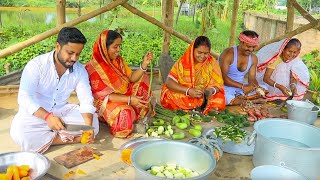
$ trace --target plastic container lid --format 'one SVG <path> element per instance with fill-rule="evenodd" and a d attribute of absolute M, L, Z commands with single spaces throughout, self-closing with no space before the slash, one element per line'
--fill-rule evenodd
<path fill-rule="evenodd" d="M 273 165 L 262 165 L 264 166 L 259 166 L 254 168 L 251 172 L 251 176 L 252 180 L 308 180 L 304 176 L 294 170 L 292 170 L 286 167 L 277 166 Z"/>

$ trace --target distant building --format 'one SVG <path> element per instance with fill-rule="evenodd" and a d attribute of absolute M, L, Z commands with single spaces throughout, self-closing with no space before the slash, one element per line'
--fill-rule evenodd
<path fill-rule="evenodd" d="M 194 15 L 194 7 L 192 6 L 188 3 L 183 3 L 181 7 L 180 14 L 183 15 L 189 16 Z"/>
<path fill-rule="evenodd" d="M 285 6 L 274 6 L 275 9 L 280 10 L 286 10 L 288 8 Z"/>
<path fill-rule="evenodd" d="M 315 7 L 310 10 L 310 14 L 320 14 L 320 7 Z"/>

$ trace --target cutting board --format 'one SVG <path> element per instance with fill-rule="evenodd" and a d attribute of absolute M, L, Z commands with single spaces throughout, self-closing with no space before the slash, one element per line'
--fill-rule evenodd
<path fill-rule="evenodd" d="M 88 161 L 94 159 L 93 153 L 99 156 L 103 155 L 103 154 L 96 150 L 90 147 L 86 146 L 80 148 L 69 152 L 58 156 L 54 158 L 55 161 L 60 164 L 66 167 L 67 168 L 71 168 Z"/>

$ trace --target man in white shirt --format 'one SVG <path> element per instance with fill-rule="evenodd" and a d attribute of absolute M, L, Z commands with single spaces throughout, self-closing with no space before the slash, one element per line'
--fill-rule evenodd
<path fill-rule="evenodd" d="M 12 122 L 10 133 L 14 141 L 25 151 L 34 151 L 43 153 L 52 145 L 79 143 L 81 139 L 82 131 L 66 131 L 63 123 L 86 125 L 95 127 L 88 139 L 88 143 L 94 143 L 94 136 L 99 132 L 99 125 L 93 102 L 92 94 L 87 72 L 81 63 L 77 62 L 87 40 L 84 36 L 77 28 L 71 27 L 63 27 L 58 35 L 56 46 L 54 51 L 39 56 L 28 62 L 23 71 L 21 79 L 18 97 L 19 110 Z M 68 99 L 73 91 L 76 92 L 80 105 L 72 104 L 68 104 Z"/>

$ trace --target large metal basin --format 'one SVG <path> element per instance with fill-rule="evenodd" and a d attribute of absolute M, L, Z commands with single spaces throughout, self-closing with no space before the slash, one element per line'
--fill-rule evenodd
<path fill-rule="evenodd" d="M 288 117 L 288 119 L 290 119 L 298 121 L 305 122 L 309 124 L 314 124 L 315 120 L 316 121 L 319 108 L 313 104 L 307 101 L 306 102 L 302 101 L 294 100 L 289 100 L 285 103 L 287 103 Z"/>
<path fill-rule="evenodd" d="M 146 171 L 153 165 L 164 165 L 169 163 L 173 163 L 183 167 L 188 168 L 199 173 L 201 175 L 196 177 L 185 179 L 199 179 L 203 180 L 210 179 L 210 176 L 213 172 L 216 166 L 216 161 L 210 153 L 201 148 L 191 144 L 183 142 L 167 140 L 162 141 L 147 142 L 135 148 L 131 156 L 131 160 L 135 169 L 136 175 L 136 179 L 161 180 L 165 178 L 155 176 Z"/>
<path fill-rule="evenodd" d="M 302 174 L 310 180 L 317 179 L 320 175 L 319 166 L 320 168 L 320 129 L 303 122 L 293 121 L 287 119 L 273 118 L 269 118 L 256 122 L 254 125 L 254 131 L 253 135 L 257 135 L 255 142 L 255 147 L 253 157 L 253 162 L 254 166 L 271 165 L 282 166 L 286 166 L 293 169 Z"/>

